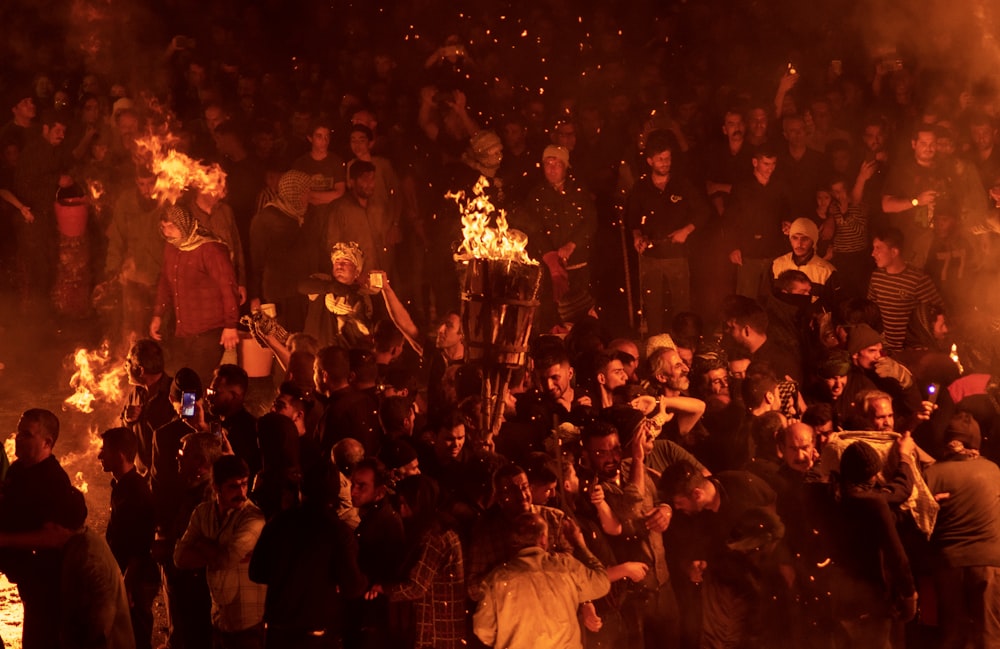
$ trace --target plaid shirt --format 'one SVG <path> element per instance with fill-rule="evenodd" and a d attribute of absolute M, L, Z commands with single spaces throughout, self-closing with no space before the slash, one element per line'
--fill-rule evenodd
<path fill-rule="evenodd" d="M 263 512 L 249 500 L 241 507 L 229 510 L 224 517 L 219 515 L 216 501 L 212 499 L 201 503 L 194 511 L 187 529 L 175 548 L 175 563 L 188 546 L 204 539 L 217 544 L 222 551 L 206 568 L 206 575 L 212 600 L 212 623 L 218 629 L 225 632 L 233 632 L 250 628 L 263 620 L 266 586 L 251 581 L 248 574 L 250 558 L 265 523 Z"/>
<path fill-rule="evenodd" d="M 409 574 L 407 581 L 387 587 L 387 593 L 391 601 L 413 600 L 416 620 L 416 648 L 459 649 L 466 647 L 465 635 L 466 625 L 463 559 L 459 537 L 454 531 L 449 530 L 442 533 L 430 533 L 423 540 L 420 558 Z"/>

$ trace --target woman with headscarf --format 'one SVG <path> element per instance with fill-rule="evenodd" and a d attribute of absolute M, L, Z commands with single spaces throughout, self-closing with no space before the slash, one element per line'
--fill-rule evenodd
<path fill-rule="evenodd" d="M 199 225 L 190 212 L 179 206 L 170 206 L 161 217 L 160 230 L 167 242 L 164 251 L 164 261 L 159 281 L 154 312 L 149 331 L 153 340 L 162 340 L 162 318 L 169 312 L 173 312 L 175 324 L 174 359 L 178 365 L 192 367 L 206 386 L 211 381 L 213 369 L 219 364 L 224 349 L 234 349 L 237 343 L 238 303 L 237 283 L 228 248 L 219 238 Z"/>
<path fill-rule="evenodd" d="M 307 230 L 305 226 L 310 177 L 305 173 L 293 170 L 283 174 L 278 185 L 278 196 L 253 217 L 250 228 L 250 270 L 247 289 L 252 311 L 259 311 L 262 303 L 274 303 L 278 322 L 290 332 L 303 331 L 307 301 L 298 291 L 298 282 L 311 272 Z"/>

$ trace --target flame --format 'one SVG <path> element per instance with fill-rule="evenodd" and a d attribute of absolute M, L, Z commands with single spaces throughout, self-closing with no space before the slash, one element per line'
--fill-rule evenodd
<path fill-rule="evenodd" d="M 98 201 L 103 195 L 105 191 L 103 185 L 100 181 L 92 180 L 87 183 L 91 195 L 94 201 Z"/>
<path fill-rule="evenodd" d="M 157 176 L 153 197 L 164 203 L 175 204 L 187 188 L 193 188 L 203 193 L 221 197 L 225 194 L 225 173 L 218 164 L 205 165 L 176 150 L 177 138 L 168 133 L 164 135 L 150 135 L 136 141 L 139 151 L 150 158 L 150 167 Z"/>
<path fill-rule="evenodd" d="M 85 348 L 78 348 L 74 354 L 74 363 L 76 370 L 68 383 L 76 391 L 63 402 L 83 413 L 93 413 L 95 401 L 114 402 L 120 401 L 124 397 L 123 380 L 126 376 L 126 371 L 122 363 L 114 361 L 111 357 L 108 343 L 105 341 L 99 350 L 90 351 Z"/>
<path fill-rule="evenodd" d="M 952 344 L 951 347 L 949 357 L 955 364 L 959 370 L 960 374 L 964 374 L 964 369 L 960 361 L 959 356 L 957 352 L 957 344 Z"/>
<path fill-rule="evenodd" d="M 16 433 L 11 433 L 5 440 L 3 444 L 3 449 L 9 461 L 13 461 L 16 456 L 16 444 L 15 437 Z"/>
<path fill-rule="evenodd" d="M 74 486 L 78 489 L 84 494 L 88 493 L 89 486 L 85 479 L 82 471 L 78 471 L 75 476 L 74 482 Z"/>
<path fill-rule="evenodd" d="M 538 265 L 537 261 L 530 258 L 526 252 L 527 238 L 523 232 L 508 227 L 505 211 L 494 207 L 485 192 L 490 182 L 482 175 L 473 188 L 473 196 L 467 198 L 465 192 L 447 193 L 446 198 L 454 199 L 462 211 L 462 224 L 463 240 L 456 255 L 457 260 L 482 259 L 490 259 L 514 261 L 527 264 Z M 495 228 L 489 225 L 493 214 L 495 214 Z"/>

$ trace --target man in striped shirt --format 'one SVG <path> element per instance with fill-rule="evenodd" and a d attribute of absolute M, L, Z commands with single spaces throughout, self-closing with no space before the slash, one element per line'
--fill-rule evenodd
<path fill-rule="evenodd" d="M 907 264 L 903 257 L 903 235 L 897 228 L 888 228 L 874 236 L 872 256 L 877 267 L 870 280 L 867 297 L 878 305 L 882 315 L 885 346 L 892 351 L 902 349 L 908 323 L 913 312 L 918 305 L 926 303 L 943 305 L 940 295 L 928 276 L 922 271 Z"/>

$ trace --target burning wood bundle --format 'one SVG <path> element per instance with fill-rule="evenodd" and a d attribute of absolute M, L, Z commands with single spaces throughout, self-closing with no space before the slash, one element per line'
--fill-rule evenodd
<path fill-rule="evenodd" d="M 485 434 L 494 435 L 498 431 L 511 371 L 524 364 L 535 310 L 539 303 L 537 297 L 541 276 L 539 263 L 526 253 L 527 237 L 522 232 L 509 228 L 504 211 L 495 209 L 484 192 L 489 182 L 482 176 L 468 199 L 463 193 L 448 195 L 456 200 L 462 210 L 463 239 L 455 258 L 464 265 L 462 323 L 465 336 L 466 361 L 481 364 L 483 371 L 483 403 L 481 429 Z M 489 225 L 495 215 L 495 226 Z"/>
<path fill-rule="evenodd" d="M 149 160 L 149 165 L 157 177 L 153 196 L 163 203 L 175 204 L 188 188 L 195 188 L 201 192 L 222 196 L 225 190 L 225 173 L 218 164 L 205 165 L 176 150 L 176 139 L 168 134 L 165 136 L 153 135 L 137 140 L 139 151 Z"/>

